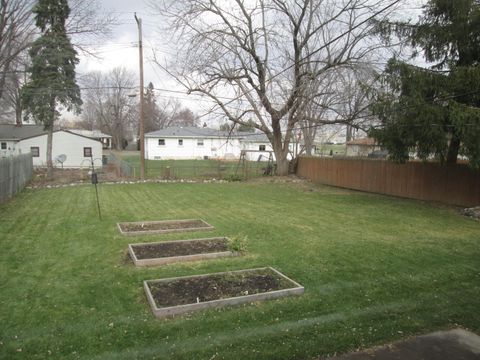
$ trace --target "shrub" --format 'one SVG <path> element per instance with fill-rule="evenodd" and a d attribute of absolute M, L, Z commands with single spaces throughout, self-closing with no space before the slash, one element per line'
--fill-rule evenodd
<path fill-rule="evenodd" d="M 245 253 L 247 250 L 247 245 L 248 237 L 246 236 L 240 237 L 242 236 L 234 236 L 229 239 L 228 247 L 230 251 L 240 253 Z"/>

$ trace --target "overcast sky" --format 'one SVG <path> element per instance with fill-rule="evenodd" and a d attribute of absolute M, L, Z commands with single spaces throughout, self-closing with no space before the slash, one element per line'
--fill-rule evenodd
<path fill-rule="evenodd" d="M 80 54 L 80 63 L 77 69 L 79 77 L 90 71 L 108 71 L 116 67 L 122 66 L 134 72 L 136 79 L 136 85 L 139 84 L 138 28 L 134 16 L 135 11 L 138 17 L 142 19 L 143 31 L 144 59 L 144 84 L 153 83 L 158 96 L 172 98 L 180 101 L 194 111 L 200 113 L 204 112 L 205 104 L 187 95 L 184 89 L 174 80 L 153 63 L 153 51 L 155 51 L 160 60 L 165 60 L 173 50 L 167 45 L 168 39 L 164 36 L 159 36 L 161 21 L 158 15 L 153 15 L 151 10 L 144 1 L 126 0 L 99 0 L 104 11 L 112 14 L 118 19 L 118 24 L 113 27 L 111 36 L 107 40 L 93 45 L 91 49 L 95 51 L 99 58 Z"/>
<path fill-rule="evenodd" d="M 100 59 L 85 56 L 81 56 L 81 62 L 78 68 L 80 74 L 88 71 L 97 70 L 106 71 L 118 66 L 123 66 L 133 71 L 138 74 L 139 65 L 138 50 L 138 29 L 134 16 L 135 11 L 138 17 L 142 19 L 143 27 L 144 54 L 145 74 L 145 83 L 152 82 L 158 87 L 172 85 L 168 78 L 158 70 L 158 67 L 152 64 L 152 51 L 155 47 L 157 51 L 162 49 L 162 40 L 157 35 L 159 27 L 159 22 L 158 17 L 152 16 L 149 8 L 145 5 L 143 1 L 127 0 L 101 0 L 102 7 L 106 12 L 111 13 L 117 18 L 119 24 L 114 26 L 112 30 L 112 35 L 105 42 L 96 44 L 93 47 Z"/>
<path fill-rule="evenodd" d="M 115 14 L 119 24 L 112 29 L 112 35 L 105 41 L 93 45 L 93 48 L 101 59 L 81 55 L 78 70 L 79 76 L 93 70 L 107 71 L 119 66 L 123 66 L 135 73 L 137 80 L 139 75 L 138 43 L 138 33 L 134 13 L 136 12 L 138 17 L 142 18 L 143 26 L 144 60 L 145 84 L 151 82 L 155 85 L 157 95 L 163 97 L 170 97 L 178 100 L 198 113 L 206 112 L 209 106 L 203 101 L 199 101 L 197 97 L 187 95 L 182 87 L 153 63 L 153 49 L 162 60 L 167 59 L 174 50 L 169 46 L 166 34 L 160 31 L 161 20 L 158 15 L 152 14 L 152 10 L 147 5 L 145 1 L 139 0 L 98 0 L 105 12 Z M 418 6 L 425 0 L 405 0 Z M 412 11 L 413 18 L 418 17 L 419 11 Z M 171 90 L 184 92 L 182 93 L 171 92 Z"/>

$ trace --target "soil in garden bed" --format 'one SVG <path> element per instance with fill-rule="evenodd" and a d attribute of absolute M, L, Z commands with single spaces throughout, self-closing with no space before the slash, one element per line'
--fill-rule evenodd
<path fill-rule="evenodd" d="M 270 269 L 262 269 L 242 272 L 219 274 L 214 274 L 202 277 L 185 278 L 159 282 L 149 282 L 150 291 L 158 308 L 165 307 L 197 303 L 197 297 L 199 302 L 202 302 L 261 293 L 290 288 L 293 288 L 292 283 Z"/>
<path fill-rule="evenodd" d="M 213 238 L 206 240 L 176 241 L 161 243 L 132 245 L 132 248 L 138 260 L 179 256 L 223 252 L 228 251 L 228 240 L 225 238 Z"/>
<path fill-rule="evenodd" d="M 204 228 L 209 227 L 206 223 L 200 220 L 182 221 L 176 221 L 172 221 L 158 222 L 150 222 L 140 223 L 142 222 L 134 223 L 121 223 L 120 226 L 124 232 L 146 231 L 163 230 L 176 230 L 181 229 L 200 228 Z"/>

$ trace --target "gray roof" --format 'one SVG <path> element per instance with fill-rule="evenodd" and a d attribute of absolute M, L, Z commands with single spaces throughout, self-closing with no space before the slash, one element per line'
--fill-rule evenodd
<path fill-rule="evenodd" d="M 19 140 L 32 137 L 48 133 L 44 129 L 44 125 L 27 125 L 17 126 L 14 124 L 0 124 L 0 140 Z"/>
<path fill-rule="evenodd" d="M 263 134 L 247 132 L 234 132 L 230 134 L 228 131 L 222 131 L 220 130 L 202 127 L 170 127 L 145 134 L 145 137 L 150 138 L 228 138 L 226 137 L 234 138 L 240 138 L 246 141 L 259 142 L 268 142 L 268 138 Z"/>
<path fill-rule="evenodd" d="M 268 143 L 269 141 L 268 137 L 263 133 L 249 133 L 245 132 L 247 133 L 242 133 L 242 137 L 245 142 L 253 142 L 264 143 Z"/>
<path fill-rule="evenodd" d="M 192 127 L 170 127 L 145 134 L 145 137 L 196 137 L 194 138 L 201 137 L 208 138 L 227 137 L 229 133 L 220 130 L 208 128 Z"/>
<path fill-rule="evenodd" d="M 0 140 L 20 141 L 21 140 L 35 137 L 47 134 L 47 131 L 45 130 L 43 125 L 27 125 L 17 126 L 14 124 L 0 124 Z M 78 136 L 86 138 L 97 141 L 100 141 L 95 137 L 91 137 L 87 136 L 67 130 L 60 129 L 53 132 L 62 131 Z"/>

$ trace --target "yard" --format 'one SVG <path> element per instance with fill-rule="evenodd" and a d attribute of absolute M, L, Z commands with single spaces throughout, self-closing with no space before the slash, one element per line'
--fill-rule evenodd
<path fill-rule="evenodd" d="M 480 333 L 480 223 L 460 216 L 455 210 L 424 203 L 312 185 L 307 183 L 265 179 L 244 183 L 99 185 L 103 221 L 97 218 L 93 187 L 87 185 L 55 189 L 27 190 L 0 208 L 0 359 L 308 359 L 370 346 L 433 330 L 461 326 Z M 305 295 L 159 320 L 153 318 L 142 288 L 143 280 L 257 267 L 272 266 L 305 286 Z M 121 236 L 115 225 L 118 221 L 201 218 L 216 227 L 208 236 L 248 236 L 247 256 L 136 269 L 126 255 L 127 243 L 203 237 L 204 232 L 128 237 Z"/>
<path fill-rule="evenodd" d="M 209 160 L 146 160 L 145 166 L 147 178 L 193 179 L 203 178 L 208 179 L 214 178 L 218 179 L 249 178 L 259 177 L 264 173 L 265 169 L 269 164 L 265 161 L 250 161 L 240 162 L 237 160 L 224 161 L 226 160 L 207 159 Z M 132 152 L 115 152 L 116 156 L 131 166 L 133 170 L 131 175 L 139 176 L 140 172 L 140 159 L 139 152 Z"/>

